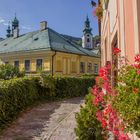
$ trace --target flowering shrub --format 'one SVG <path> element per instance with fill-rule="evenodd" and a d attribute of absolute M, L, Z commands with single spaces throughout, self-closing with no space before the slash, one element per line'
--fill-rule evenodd
<path fill-rule="evenodd" d="M 124 122 L 122 117 L 121 119 L 121 115 L 119 111 L 118 113 L 118 108 L 117 108 L 113 105 L 114 103 L 114 99 L 119 96 L 120 96 L 114 88 L 112 88 L 110 78 L 111 80 L 111 74 L 110 72 L 112 68 L 110 64 L 107 64 L 106 67 L 101 68 L 99 72 L 99 76 L 100 77 L 96 78 L 96 84 L 94 87 L 92 92 L 94 97 L 93 102 L 93 103 L 96 107 L 96 116 L 97 118 L 100 122 L 102 126 L 104 135 L 105 134 L 107 134 L 105 138 L 106 140 L 109 136 L 109 134 L 112 134 L 112 137 L 116 140 L 129 140 L 129 138 L 127 134 L 125 133 L 126 127 L 127 126 Z M 121 51 L 117 48 L 113 48 L 113 52 L 116 58 L 120 52 Z M 137 89 L 134 90 L 137 91 Z"/>
<path fill-rule="evenodd" d="M 126 126 L 128 132 L 129 131 L 136 132 L 139 137 L 140 137 L 140 55 L 136 55 L 135 58 L 135 64 L 133 65 L 129 65 L 123 66 L 121 70 L 118 78 L 119 82 L 119 84 L 117 88 L 117 92 L 119 93 L 119 96 L 116 96 L 114 99 L 114 105 L 113 105 L 120 114 L 120 115 Z"/>

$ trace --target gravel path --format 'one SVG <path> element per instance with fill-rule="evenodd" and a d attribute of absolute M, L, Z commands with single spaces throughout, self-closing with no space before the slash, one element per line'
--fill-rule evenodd
<path fill-rule="evenodd" d="M 0 140 L 75 140 L 76 138 L 74 131 L 75 125 L 76 127 L 75 117 L 75 113 L 79 111 L 80 107 L 81 106 L 79 105 L 83 103 L 83 98 L 74 98 L 66 100 L 59 102 L 55 102 L 42 104 L 28 111 L 19 118 L 11 127 L 6 130 L 5 131 L 1 137 L 0 135 Z"/>

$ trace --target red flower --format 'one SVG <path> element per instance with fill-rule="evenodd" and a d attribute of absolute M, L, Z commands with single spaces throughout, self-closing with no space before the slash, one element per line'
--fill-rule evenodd
<path fill-rule="evenodd" d="M 124 134 L 120 134 L 118 140 L 129 140 L 131 139 L 127 136 L 129 135 Z"/>
<path fill-rule="evenodd" d="M 133 64 L 133 68 L 134 67 L 138 69 L 140 69 L 140 64 L 136 63 L 138 64 Z"/>
<path fill-rule="evenodd" d="M 135 62 L 140 62 L 140 54 L 139 54 L 135 56 Z"/>
<path fill-rule="evenodd" d="M 107 123 L 105 119 L 102 119 L 101 124 L 102 122 L 102 128 L 105 129 L 107 125 Z"/>
<path fill-rule="evenodd" d="M 107 68 L 101 68 L 99 71 L 99 76 L 103 78 L 103 80 L 107 80 L 108 79 L 107 76 L 108 73 Z"/>
<path fill-rule="evenodd" d="M 137 70 L 137 74 L 140 75 L 140 70 Z"/>
<path fill-rule="evenodd" d="M 113 54 L 117 55 L 118 54 L 122 51 L 118 48 L 116 47 L 114 47 L 113 50 Z"/>
<path fill-rule="evenodd" d="M 105 115 L 110 114 L 111 110 L 111 105 L 109 103 L 104 111 L 104 113 Z"/>
<path fill-rule="evenodd" d="M 139 91 L 139 89 L 138 88 L 134 88 L 133 91 L 134 93 L 138 93 Z"/>

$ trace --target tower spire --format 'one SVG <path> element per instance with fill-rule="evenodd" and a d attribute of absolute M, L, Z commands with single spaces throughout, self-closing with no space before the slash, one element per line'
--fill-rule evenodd
<path fill-rule="evenodd" d="M 14 34 L 14 30 L 18 30 L 19 32 L 19 20 L 17 19 L 16 12 L 15 15 L 13 22 L 12 20 L 12 37 Z"/>
<path fill-rule="evenodd" d="M 92 32 L 92 28 L 90 27 L 90 23 L 88 15 L 87 14 L 86 20 L 84 24 L 84 28 L 83 33 L 84 34 L 82 40 L 82 44 L 83 48 L 90 49 L 94 48 L 93 47 L 92 34 L 91 30 Z"/>
<path fill-rule="evenodd" d="M 6 35 L 8 39 L 11 35 L 10 22 L 10 20 L 8 24 L 7 35 Z"/>

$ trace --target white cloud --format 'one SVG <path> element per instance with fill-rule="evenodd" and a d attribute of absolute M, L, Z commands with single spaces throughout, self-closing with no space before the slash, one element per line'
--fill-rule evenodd
<path fill-rule="evenodd" d="M 8 26 L 10 24 L 5 22 L 4 21 L 3 25 Z"/>
<path fill-rule="evenodd" d="M 3 26 L 8 26 L 8 23 L 4 18 L 0 17 L 0 24 L 5 25 Z"/>
<path fill-rule="evenodd" d="M 30 30 L 32 28 L 29 26 L 21 26 L 22 29 L 26 30 Z"/>
<path fill-rule="evenodd" d="M 0 23 L 4 23 L 6 21 L 4 19 L 0 17 Z"/>
<path fill-rule="evenodd" d="M 0 24 L 6 26 L 10 25 L 9 24 L 9 22 L 4 19 L 5 18 L 0 17 Z M 21 27 L 20 25 L 21 29 L 26 30 L 31 30 L 31 26 L 25 25 L 21 25 Z"/>

